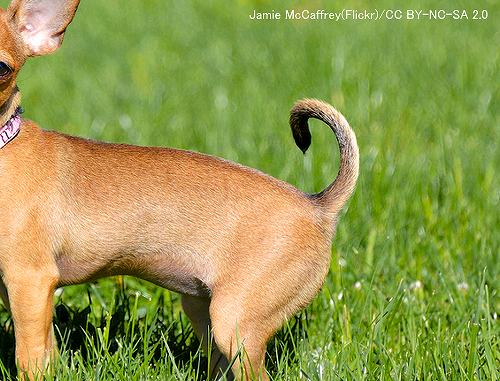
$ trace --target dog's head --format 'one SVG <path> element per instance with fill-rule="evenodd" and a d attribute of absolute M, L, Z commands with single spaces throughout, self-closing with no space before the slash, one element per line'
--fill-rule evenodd
<path fill-rule="evenodd" d="M 14 105 L 17 92 L 16 81 L 17 74 L 28 57 L 48 54 L 54 52 L 61 45 L 66 28 L 72 21 L 80 0 L 13 0 L 6 10 L 0 9 L 0 116 L 10 111 Z"/>

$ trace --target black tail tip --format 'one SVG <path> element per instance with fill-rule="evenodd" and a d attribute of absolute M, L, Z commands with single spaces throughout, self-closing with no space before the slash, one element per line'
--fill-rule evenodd
<path fill-rule="evenodd" d="M 309 138 L 304 140 L 299 140 L 295 139 L 296 144 L 303 154 L 305 154 L 308 149 L 309 148 L 311 143 L 311 139 L 309 135 Z"/>
<path fill-rule="evenodd" d="M 305 154 L 311 144 L 311 135 L 309 129 L 308 123 L 307 122 L 307 118 L 294 118 L 293 115 L 290 120 L 290 124 L 292 129 L 292 133 L 296 144 L 301 151 Z"/>

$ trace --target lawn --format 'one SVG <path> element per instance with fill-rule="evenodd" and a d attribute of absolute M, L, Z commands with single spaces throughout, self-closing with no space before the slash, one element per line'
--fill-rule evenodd
<path fill-rule="evenodd" d="M 500 78 L 499 1 L 418 1 L 411 4 L 414 9 L 467 9 L 469 19 L 348 21 L 312 20 L 250 20 L 252 10 L 319 9 L 341 11 L 341 4 L 327 1 L 284 2 L 259 0 L 221 1 L 109 1 L 83 0 L 59 53 L 27 62 L 19 81 L 26 116 L 46 128 L 99 140 L 189 149 L 220 156 L 261 170 L 309 192 L 318 192 L 334 179 L 338 165 L 338 147 L 328 127 L 312 121 L 313 144 L 305 157 L 294 144 L 288 125 L 288 112 L 295 100 L 312 96 L 334 104 L 346 117 L 357 134 L 361 163 L 357 189 L 340 221 L 332 249 L 331 269 L 322 290 L 309 307 L 288 323 L 269 344 L 267 362 L 271 380 L 500 380 L 500 262 Z M 61 354 L 55 372 L 57 380 L 205 380 L 208 364 L 181 308 L 178 295 L 126 276 L 66 288 L 55 296 L 56 327 L 61 341 Z M 13 326 L 7 312 L 0 306 L 0 374 L 5 379 L 15 378 Z M 375 10 L 373 1 L 349 0 L 342 7 L 361 10 Z M 377 9 L 408 9 L 401 1 L 377 1 Z M 472 20 L 473 9 L 488 11 L 486 20 Z"/>

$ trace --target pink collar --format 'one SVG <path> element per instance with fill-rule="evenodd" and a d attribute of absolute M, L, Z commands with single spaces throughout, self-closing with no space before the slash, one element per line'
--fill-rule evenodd
<path fill-rule="evenodd" d="M 17 136 L 20 130 L 21 125 L 20 108 L 18 108 L 7 122 L 0 129 L 0 150 Z"/>

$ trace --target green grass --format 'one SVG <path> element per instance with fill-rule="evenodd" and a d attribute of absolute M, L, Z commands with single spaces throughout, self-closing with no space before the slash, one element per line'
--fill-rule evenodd
<path fill-rule="evenodd" d="M 262 170 L 310 192 L 322 190 L 335 176 L 338 157 L 336 143 L 328 128 L 313 122 L 313 144 L 305 159 L 294 145 L 287 123 L 289 107 L 300 97 L 316 97 L 332 103 L 345 115 L 357 134 L 361 158 L 361 170 L 357 190 L 340 222 L 333 247 L 331 270 L 321 291 L 309 307 L 286 325 L 269 345 L 268 366 L 272 380 L 417 380 L 500 380 L 499 312 L 500 180 L 499 1 L 420 1 L 410 5 L 417 9 L 488 9 L 487 21 L 423 21 L 335 22 L 249 21 L 251 10 L 282 10 L 287 7 L 279 1 L 110 1 L 84 0 L 58 54 L 28 61 L 19 79 L 26 116 L 45 128 L 101 140 L 183 148 L 221 156 Z M 208 362 L 181 311 L 178 295 L 127 277 L 122 288 L 115 279 L 66 288 L 56 299 L 56 326 L 62 337 L 61 354 L 56 370 L 57 380 L 205 380 Z M 0 312 L 0 374 L 9 379 L 14 367 L 12 324 L 6 312 Z M 306 8 L 341 10 L 336 2 L 310 1 Z M 345 8 L 372 9 L 373 1 L 345 1 Z M 399 1 L 379 1 L 377 8 L 407 9 Z M 288 2 L 288 7 L 304 7 L 303 2 Z"/>

